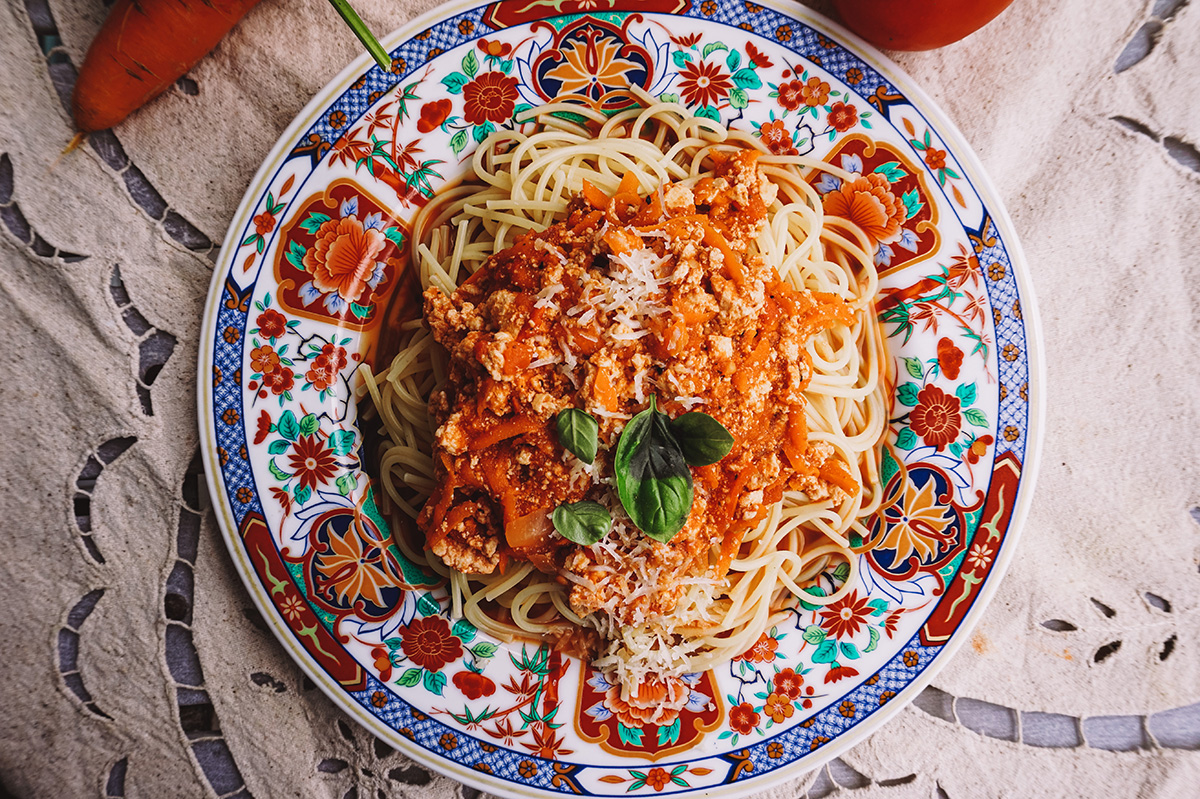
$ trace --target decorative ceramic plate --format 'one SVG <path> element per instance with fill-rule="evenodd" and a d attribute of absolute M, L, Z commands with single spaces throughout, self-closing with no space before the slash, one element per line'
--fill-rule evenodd
<path fill-rule="evenodd" d="M 200 422 L 212 495 L 235 565 L 286 649 L 345 711 L 396 748 L 437 770 L 500 795 L 743 794 L 814 767 L 859 741 L 918 693 L 969 633 L 1012 555 L 1015 535 L 1029 505 L 1038 447 L 1042 380 L 1038 330 L 1023 261 L 1007 215 L 960 135 L 895 66 L 854 37 L 801 7 L 716 0 L 508 0 L 496 4 L 446 6 L 389 37 L 390 71 L 361 57 L 320 93 L 288 128 L 252 182 L 224 243 L 205 311 L 200 368 Z M 690 702 L 654 725 L 587 664 L 532 644 L 499 644 L 449 613 L 445 584 L 400 555 L 375 504 L 354 395 L 360 365 L 375 362 L 385 308 L 416 297 L 406 255 L 411 219 L 443 186 L 461 176 L 477 143 L 527 108 L 564 95 L 608 112 L 624 108 L 632 85 L 760 137 L 775 152 L 811 153 L 860 176 L 851 182 L 814 172 L 813 185 L 865 228 L 876 227 L 883 290 L 877 306 L 898 376 L 882 467 L 886 501 L 869 525 L 875 547 L 861 557 L 858 582 L 841 602 L 824 608 L 800 602 L 786 625 L 776 626 L 733 662 L 686 679 Z M 846 578 L 845 568 L 822 575 L 813 592 L 830 592 Z"/>

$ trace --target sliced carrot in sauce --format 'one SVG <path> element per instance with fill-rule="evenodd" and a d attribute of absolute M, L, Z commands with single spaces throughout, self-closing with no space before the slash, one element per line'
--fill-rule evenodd
<path fill-rule="evenodd" d="M 582 195 L 588 203 L 598 210 L 603 210 L 607 208 L 610 198 L 601 190 L 585 178 L 582 182 Z"/>
<path fill-rule="evenodd" d="M 614 412 L 617 408 L 617 399 L 609 369 L 601 368 L 596 371 L 593 388 L 593 393 L 598 403 L 608 410 Z"/>
<path fill-rule="evenodd" d="M 475 435 L 471 442 L 471 448 L 476 451 L 485 449 L 501 441 L 532 432 L 544 426 L 546 423 L 531 415 L 510 419 L 500 420 L 488 429 Z"/>
<path fill-rule="evenodd" d="M 819 469 L 819 476 L 821 480 L 840 488 L 848 494 L 855 494 L 859 489 L 859 483 L 851 475 L 841 461 L 835 458 L 827 458 Z"/>
<path fill-rule="evenodd" d="M 623 255 L 643 249 L 644 245 L 640 237 L 623 227 L 611 227 L 603 234 L 603 239 L 615 255 Z"/>

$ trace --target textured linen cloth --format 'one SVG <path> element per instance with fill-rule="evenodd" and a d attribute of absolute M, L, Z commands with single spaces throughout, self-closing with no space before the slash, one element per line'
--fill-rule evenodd
<path fill-rule="evenodd" d="M 98 0 L 15 0 L 0 7 L 0 415 L 7 435 L 0 466 L 0 580 L 5 596 L 0 633 L 0 797 L 476 797 L 479 793 L 418 766 L 345 719 L 290 661 L 251 605 L 216 529 L 198 464 L 195 393 L 198 326 L 215 250 L 255 169 L 292 116 L 360 50 L 324 2 L 263 2 L 177 87 L 119 127 L 62 156 L 73 132 L 65 105 L 77 66 L 107 9 Z M 894 56 L 971 141 L 1013 217 L 1037 289 L 1048 365 L 1046 435 L 1036 499 L 1011 570 L 972 638 L 914 705 L 829 767 L 760 794 L 764 797 L 1195 796 L 1200 775 L 1200 473 L 1200 268 L 1194 255 L 1200 205 L 1200 9 L 1182 0 L 1019 0 L 986 30 L 938 52 Z M 356 6 L 373 31 L 389 31 L 433 6 L 431 0 L 357 0 Z"/>

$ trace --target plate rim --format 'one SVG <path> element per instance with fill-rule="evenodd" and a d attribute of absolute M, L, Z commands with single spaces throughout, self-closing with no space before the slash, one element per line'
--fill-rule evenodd
<path fill-rule="evenodd" d="M 732 799 L 774 787 L 821 767 L 867 739 L 914 700 L 952 660 L 991 604 L 1010 566 L 1030 512 L 1040 468 L 1044 434 L 1046 368 L 1042 325 L 1029 265 L 1009 213 L 985 168 L 955 123 L 906 71 L 878 49 L 839 23 L 806 6 L 774 0 L 756 0 L 759 4 L 831 37 L 884 76 L 933 124 L 941 139 L 970 176 L 970 182 L 988 210 L 1013 268 L 1022 307 L 1030 388 L 1025 456 L 1005 542 L 978 596 L 935 659 L 888 703 L 811 755 L 758 776 L 726 784 L 675 792 L 676 796 L 717 796 Z M 201 456 L 217 525 L 241 582 L 275 637 L 298 666 L 340 710 L 372 734 L 423 766 L 468 785 L 513 799 L 555 795 L 550 791 L 522 786 L 465 766 L 447 757 L 438 757 L 383 723 L 341 690 L 293 635 L 255 577 L 237 533 L 237 527 L 215 456 L 216 434 L 212 416 L 213 398 L 209 377 L 213 364 L 212 340 L 215 334 L 221 294 L 231 268 L 239 234 L 297 134 L 307 130 L 323 110 L 376 62 L 364 51 L 319 89 L 280 133 L 251 180 L 232 217 L 216 261 L 201 318 L 197 372 L 197 407 Z M 389 32 L 380 42 L 389 53 L 431 25 L 493 3 L 482 0 L 458 0 L 442 3 Z"/>

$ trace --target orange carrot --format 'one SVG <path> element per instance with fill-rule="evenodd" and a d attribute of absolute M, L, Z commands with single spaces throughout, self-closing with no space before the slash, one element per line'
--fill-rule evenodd
<path fill-rule="evenodd" d="M 73 95 L 73 111 L 76 125 L 83 133 L 106 129 L 121 122 L 131 113 L 168 88 L 217 45 L 218 41 L 260 0 L 116 0 L 103 26 L 92 43 L 78 76 Z"/>
<path fill-rule="evenodd" d="M 610 198 L 602 191 L 593 184 L 585 179 L 582 182 L 582 194 L 589 204 L 598 210 L 604 210 L 607 206 Z"/>

